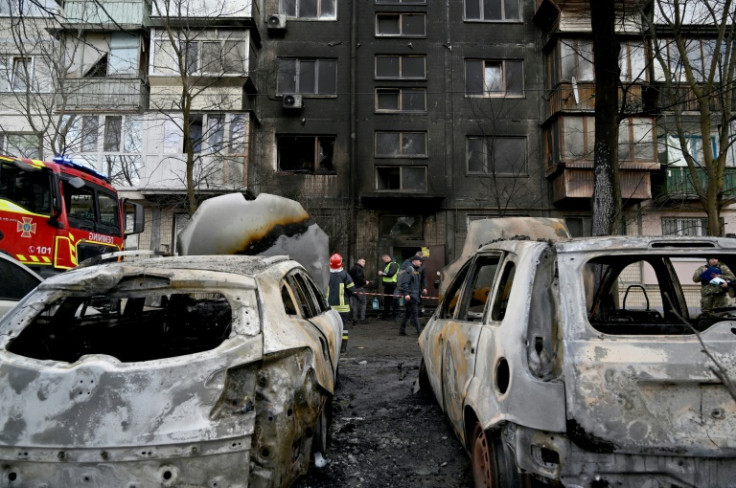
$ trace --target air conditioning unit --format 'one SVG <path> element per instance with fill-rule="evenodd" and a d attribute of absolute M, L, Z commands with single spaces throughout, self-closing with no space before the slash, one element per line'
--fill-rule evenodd
<path fill-rule="evenodd" d="M 303 107 L 302 95 L 298 94 L 287 94 L 282 97 L 282 107 L 285 109 L 302 109 Z"/>
<path fill-rule="evenodd" d="M 268 16 L 267 23 L 267 29 L 272 30 L 284 30 L 286 27 L 286 15 L 280 14 L 272 14 Z"/>

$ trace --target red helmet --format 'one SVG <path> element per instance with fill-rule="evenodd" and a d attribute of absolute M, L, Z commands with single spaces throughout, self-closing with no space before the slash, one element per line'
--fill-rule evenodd
<path fill-rule="evenodd" d="M 338 253 L 336 253 L 331 256 L 329 261 L 330 263 L 330 268 L 333 269 L 338 269 L 342 267 L 342 256 Z"/>

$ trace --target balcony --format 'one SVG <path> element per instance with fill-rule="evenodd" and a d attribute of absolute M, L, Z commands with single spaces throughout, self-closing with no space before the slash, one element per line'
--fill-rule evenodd
<path fill-rule="evenodd" d="M 549 101 L 549 115 L 564 111 L 567 112 L 593 112 L 595 107 L 595 83 L 580 83 L 574 84 L 567 82 L 563 82 L 556 85 L 550 94 Z M 642 98 L 642 87 L 638 85 L 627 86 L 626 113 L 640 113 L 643 107 Z M 619 104 L 623 96 L 623 92 L 619 88 Z"/>
<path fill-rule="evenodd" d="M 663 180 L 662 195 L 674 199 L 697 199 L 698 197 L 691 175 L 689 168 L 685 167 L 669 167 L 664 170 L 664 176 Z M 736 196 L 736 168 L 725 168 L 723 192 L 724 196 L 731 197 Z M 705 184 L 706 176 L 704 169 L 698 168 L 696 171 L 703 186 Z"/>
<path fill-rule="evenodd" d="M 57 105 L 71 111 L 108 110 L 137 111 L 148 107 L 150 90 L 148 84 L 140 78 L 75 78 L 64 80 L 64 87 L 57 96 Z"/>
<path fill-rule="evenodd" d="M 681 84 L 668 86 L 664 83 L 654 83 L 648 88 L 645 103 L 645 109 L 650 110 L 672 110 L 676 108 L 685 112 L 700 112 L 700 103 L 692 88 L 686 84 Z M 723 108 L 722 97 L 728 93 L 715 85 L 713 92 L 708 95 L 708 104 L 711 111 L 719 111 Z"/>
<path fill-rule="evenodd" d="M 553 202 L 558 203 L 564 200 L 575 199 L 590 199 L 593 195 L 594 175 L 592 162 L 586 163 L 569 163 L 563 168 L 550 175 L 553 191 Z M 651 170 L 660 168 L 657 163 L 622 163 L 619 173 L 622 199 L 626 201 L 651 199 L 652 195 Z"/>
<path fill-rule="evenodd" d="M 66 28 L 81 27 L 87 30 L 102 29 L 114 29 L 150 26 L 151 4 L 150 0 L 127 0 L 121 1 L 101 0 L 97 1 L 85 0 L 65 0 L 63 4 L 63 14 L 60 19 L 61 24 Z"/>

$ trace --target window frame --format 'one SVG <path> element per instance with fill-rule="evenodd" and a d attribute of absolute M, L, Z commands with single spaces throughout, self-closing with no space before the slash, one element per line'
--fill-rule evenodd
<path fill-rule="evenodd" d="M 466 175 L 486 177 L 494 176 L 499 177 L 529 177 L 528 144 L 526 136 L 476 136 L 470 135 L 466 137 Z M 487 151 L 489 142 L 497 140 L 502 141 L 520 141 L 523 147 L 523 155 L 522 162 L 523 166 L 522 171 L 509 173 L 510 172 L 496 172 L 495 168 L 497 165 L 495 158 L 491 160 Z M 481 164 L 484 171 L 472 171 L 470 165 L 470 142 L 476 140 L 481 141 L 483 150 Z M 495 150 L 491 152 L 495 155 Z"/>
<path fill-rule="evenodd" d="M 374 158 L 408 158 L 415 159 L 428 157 L 428 132 L 419 130 L 410 130 L 382 131 L 378 130 L 374 132 Z M 409 140 L 404 137 L 410 134 L 424 136 L 421 142 L 423 146 L 423 152 L 412 153 L 402 152 Z M 397 145 L 398 151 L 394 153 L 392 152 L 380 152 L 379 145 L 379 138 L 395 134 L 398 138 Z"/>
<path fill-rule="evenodd" d="M 465 78 L 464 82 L 465 88 L 465 96 L 472 98 L 523 98 L 526 96 L 524 79 L 525 73 L 524 60 L 512 58 L 504 59 L 466 58 L 464 63 L 465 71 Z M 500 74 L 499 79 L 500 85 L 498 90 L 491 90 L 488 76 L 489 68 L 498 65 Z M 516 75 L 520 75 L 519 80 L 519 89 L 517 90 L 509 85 Z M 479 74 L 482 79 L 482 88 L 479 92 L 477 87 L 473 85 L 477 84 Z M 479 64 L 481 68 L 479 73 L 475 73 Z M 517 66 L 512 69 L 512 63 Z"/>
<path fill-rule="evenodd" d="M 336 58 L 311 58 L 289 57 L 279 57 L 276 79 L 276 96 L 299 94 L 305 97 L 316 98 L 337 98 L 338 66 Z M 320 85 L 325 82 L 328 76 L 333 78 L 328 91 L 320 92 Z M 293 86 L 283 86 L 287 81 L 286 76 L 293 76 Z M 306 82 L 312 83 L 313 91 L 307 91 Z M 308 72 L 313 79 L 307 80 Z M 293 65 L 286 66 L 287 62 L 293 62 Z M 310 70 L 306 67 L 310 65 L 314 67 Z M 323 70 L 329 70 L 323 75 Z"/>
<path fill-rule="evenodd" d="M 377 113 L 405 113 L 410 114 L 427 113 L 427 88 L 401 88 L 377 87 L 375 88 L 374 105 L 374 111 Z M 416 110 L 405 109 L 404 106 L 406 103 L 406 96 L 412 92 L 416 92 L 414 96 L 421 95 L 423 99 L 423 108 Z M 393 94 L 395 94 L 396 98 L 396 109 L 380 108 L 380 100 Z"/>
<path fill-rule="evenodd" d="M 30 90 L 33 82 L 33 56 L 17 55 L 13 55 L 11 61 L 11 77 L 9 85 L 9 91 L 14 92 L 24 92 Z"/>
<path fill-rule="evenodd" d="M 426 193 L 428 187 L 427 166 L 421 165 L 378 165 L 374 167 L 375 173 L 375 188 L 377 192 L 391 192 L 414 193 Z M 405 186 L 405 183 L 409 177 L 403 173 L 407 171 L 416 171 L 422 169 L 424 178 L 423 187 L 418 188 Z M 392 174 L 381 175 L 382 172 L 385 173 L 389 172 L 394 173 L 398 170 L 398 177 Z M 398 183 L 398 187 L 389 184 L 394 178 Z"/>
<path fill-rule="evenodd" d="M 279 5 L 279 13 L 285 15 L 290 19 L 320 21 L 333 21 L 337 20 L 337 16 L 338 0 L 280 0 Z M 314 1 L 316 14 L 315 16 L 305 15 L 301 15 L 302 4 L 309 1 Z M 331 4 L 331 13 L 329 5 L 327 9 L 323 8 L 325 4 Z M 293 5 L 293 12 L 291 9 L 287 3 Z"/>
<path fill-rule="evenodd" d="M 336 174 L 335 153 L 335 148 L 337 141 L 337 136 L 334 134 L 302 134 L 284 133 L 276 135 L 276 170 L 278 173 L 291 174 Z M 281 144 L 288 144 L 292 150 L 296 150 L 297 144 L 296 139 L 312 139 L 314 143 L 312 157 L 309 167 L 291 168 L 283 168 L 281 161 L 285 154 Z M 323 147 L 329 147 L 331 150 L 329 156 L 325 158 L 329 163 L 329 168 L 320 168 L 319 154 Z M 287 139 L 295 139 L 290 145 L 287 141 Z"/>
<path fill-rule="evenodd" d="M 413 55 L 387 54 L 376 54 L 374 58 L 374 79 L 379 80 L 427 80 L 427 64 L 426 55 L 422 54 Z M 423 64 L 422 69 L 422 74 L 419 76 L 409 76 L 404 74 L 404 66 L 409 58 L 413 59 L 417 59 L 421 58 Z M 385 76 L 379 75 L 379 60 L 383 59 L 387 59 L 390 63 L 390 59 L 396 59 L 397 71 L 397 75 L 391 75 Z"/>
<path fill-rule="evenodd" d="M 384 38 L 425 38 L 427 35 L 427 27 L 426 14 L 422 12 L 377 12 L 375 15 L 375 28 L 374 33 L 375 37 Z M 412 17 L 421 17 L 422 29 L 422 33 L 404 33 L 410 23 L 408 19 Z M 396 23 L 396 32 L 381 33 L 381 26 L 389 20 L 393 20 L 395 17 Z"/>
<path fill-rule="evenodd" d="M 522 4 L 517 0 L 463 0 L 463 21 L 478 22 L 511 23 L 522 22 Z M 484 5 L 497 2 L 501 16 L 498 18 L 491 18 L 489 13 L 487 18 Z M 516 17 L 506 17 L 507 3 L 514 3 L 516 7 Z M 469 6 L 471 3 L 476 4 L 478 16 L 476 17 L 469 16 Z M 476 11 L 474 9 L 471 14 Z"/>

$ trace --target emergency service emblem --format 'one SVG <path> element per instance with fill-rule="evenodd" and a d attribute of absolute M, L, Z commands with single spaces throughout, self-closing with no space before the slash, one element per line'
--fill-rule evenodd
<path fill-rule="evenodd" d="M 21 233 L 21 237 L 25 238 L 29 238 L 36 233 L 37 224 L 33 223 L 33 219 L 28 217 L 23 217 L 21 222 L 17 222 L 17 231 Z"/>

